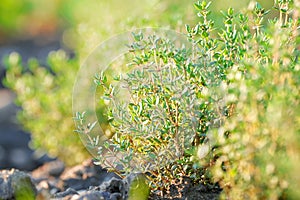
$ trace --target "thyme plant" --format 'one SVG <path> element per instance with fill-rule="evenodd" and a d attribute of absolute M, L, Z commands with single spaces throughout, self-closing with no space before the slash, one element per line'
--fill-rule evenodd
<path fill-rule="evenodd" d="M 222 199 L 298 199 L 300 195 L 296 185 L 300 183 L 295 171 L 299 166 L 299 132 L 300 128 L 299 113 L 299 41 L 299 21 L 300 1 L 279 0 L 274 2 L 274 7 L 278 12 L 278 17 L 265 22 L 264 18 L 268 12 L 258 5 L 254 5 L 254 9 L 248 11 L 248 15 L 242 18 L 245 23 L 243 28 L 248 34 L 240 34 L 241 37 L 247 36 L 244 42 L 245 52 L 243 59 L 235 63 L 227 77 L 228 84 L 224 85 L 223 90 L 226 104 L 233 107 L 231 115 L 220 128 L 213 132 L 217 147 L 213 153 L 216 159 L 211 168 L 212 178 L 221 184 L 224 190 Z"/>
<path fill-rule="evenodd" d="M 32 139 L 30 146 L 40 152 L 44 152 L 54 157 L 58 157 L 69 165 L 77 164 L 91 157 L 79 137 L 77 133 L 74 133 L 74 125 L 72 117 L 72 93 L 74 81 L 81 62 L 100 42 L 117 33 L 125 29 L 130 29 L 137 26 L 156 26 L 167 25 L 172 28 L 177 27 L 180 20 L 186 16 L 188 10 L 182 1 L 178 0 L 159 2 L 156 12 L 149 16 L 144 16 L 144 14 L 153 8 L 153 2 L 149 1 L 142 4 L 136 3 L 137 7 L 129 16 L 127 15 L 131 10 L 132 0 L 124 2 L 123 9 L 119 10 L 119 1 L 113 0 L 108 0 L 100 1 L 96 0 L 80 1 L 69 0 L 56 2 L 34 2 L 27 0 L 17 3 L 8 0 L 4 0 L 0 6 L 0 25 L 5 28 L 5 32 L 9 31 L 10 35 L 26 32 L 27 28 L 26 24 L 31 23 L 31 12 L 43 10 L 38 5 L 46 5 L 51 4 L 54 10 L 50 9 L 46 14 L 57 15 L 52 17 L 62 20 L 62 24 L 67 25 L 63 30 L 62 46 L 67 46 L 75 55 L 71 57 L 67 53 L 62 50 L 49 53 L 46 65 L 35 59 L 30 59 L 27 64 L 22 59 L 20 55 L 16 53 L 12 53 L 4 59 L 4 64 L 7 68 L 5 80 L 4 79 L 5 86 L 16 92 L 16 104 L 22 108 L 18 113 L 18 120 L 25 130 L 31 133 Z M 171 4 L 175 7 L 160 12 L 160 7 L 165 7 L 169 8 Z M 15 25 L 21 20 L 25 20 L 20 28 Z M 101 122 L 102 127 L 108 124 L 105 120 Z M 22 13 L 17 13 L 18 9 Z"/>
<path fill-rule="evenodd" d="M 274 1 L 274 8 L 278 10 L 278 18 L 269 18 L 268 22 L 263 21 L 269 12 L 256 3 L 251 2 L 249 8 L 237 14 L 231 7 L 224 14 L 224 28 L 216 29 L 209 9 L 210 3 L 199 1 L 194 4 L 198 12 L 199 22 L 194 26 L 186 26 L 187 36 L 192 48 L 182 47 L 175 47 L 173 41 L 155 36 L 144 38 L 143 34 L 133 34 L 135 41 L 128 49 L 133 55 L 128 66 L 130 72 L 118 79 L 128 91 L 129 103 L 117 101 L 118 87 L 106 82 L 107 78 L 103 72 L 96 76 L 96 83 L 104 89 L 103 97 L 110 102 L 107 115 L 116 134 L 98 151 L 101 156 L 104 148 L 107 154 L 100 161 L 115 169 L 125 173 L 134 169 L 147 174 L 154 188 L 165 189 L 171 181 L 182 176 L 189 176 L 199 181 L 204 169 L 209 169 L 208 175 L 225 189 L 222 198 L 261 199 L 269 198 L 274 199 L 297 196 L 294 186 L 288 187 L 290 183 L 294 184 L 299 182 L 290 173 L 285 174 L 286 170 L 293 171 L 300 161 L 294 156 L 298 143 L 291 142 L 298 139 L 299 123 L 297 115 L 299 104 L 299 91 L 296 89 L 299 81 L 299 1 Z M 290 133 L 284 138 L 284 129 Z M 116 158 L 108 162 L 107 157 Z M 127 156 L 118 158 L 121 154 Z M 292 159 L 285 159 L 290 155 Z"/>
<path fill-rule="evenodd" d="M 95 83 L 103 88 L 103 98 L 109 102 L 107 115 L 114 132 L 113 137 L 104 143 L 104 147 L 99 147 L 99 159 L 101 163 L 121 173 L 128 173 L 133 170 L 147 174 L 153 188 L 165 190 L 171 182 L 183 176 L 188 176 L 199 182 L 203 173 L 204 167 L 194 162 L 196 153 L 203 150 L 199 145 L 206 144 L 208 140 L 207 133 L 210 128 L 219 126 L 222 119 L 226 116 L 227 108 L 222 106 L 217 108 L 213 105 L 221 100 L 210 91 L 226 79 L 226 72 L 233 64 L 232 59 L 239 56 L 234 53 L 237 43 L 233 38 L 233 44 L 227 45 L 226 41 L 218 42 L 227 48 L 221 53 L 215 50 L 218 48 L 217 40 L 213 39 L 211 34 L 213 30 L 213 21 L 208 19 L 209 13 L 208 8 L 210 4 L 203 1 L 195 4 L 200 20 L 199 24 L 194 28 L 186 26 L 188 34 L 186 38 L 190 46 L 176 46 L 176 41 L 155 35 L 145 36 L 141 33 L 133 33 L 134 42 L 129 47 L 128 51 L 133 55 L 127 59 L 131 60 L 126 66 L 129 72 L 122 76 L 118 76 L 117 80 L 128 92 L 127 96 L 117 94 L 121 87 L 107 82 L 109 78 L 102 72 L 95 76 Z M 223 30 L 220 36 L 221 40 L 230 34 Z M 124 103 L 118 99 L 126 97 L 130 100 Z M 225 17 L 230 21 L 231 9 Z M 229 27 L 228 32 L 233 31 Z"/>

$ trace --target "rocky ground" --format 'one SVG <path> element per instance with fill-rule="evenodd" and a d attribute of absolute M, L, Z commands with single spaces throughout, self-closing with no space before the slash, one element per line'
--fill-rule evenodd
<path fill-rule="evenodd" d="M 132 187 L 140 187 L 133 183 L 137 180 L 145 180 L 144 176 L 140 174 L 131 174 L 124 178 L 123 179 L 111 172 L 110 173 L 101 167 L 94 165 L 92 161 L 86 161 L 82 164 L 71 168 L 66 168 L 62 162 L 56 160 L 47 163 L 31 172 L 27 173 L 14 169 L 0 171 L 0 198 L 5 199 L 35 199 L 44 200 L 51 199 L 74 200 L 116 200 L 137 199 L 142 200 L 140 196 L 136 198 L 135 193 L 130 193 Z M 170 199 L 181 200 L 210 200 L 217 199 L 220 192 L 220 188 L 216 186 L 199 184 L 195 186 L 188 177 L 185 177 L 176 184 L 171 185 L 170 190 L 166 192 L 163 196 L 159 193 L 151 193 L 148 198 L 148 194 L 142 195 L 143 199 L 158 200 L 166 200 Z"/>
<path fill-rule="evenodd" d="M 104 168 L 94 165 L 91 160 L 83 162 L 82 164 L 68 169 L 61 161 L 51 158 L 46 155 L 38 155 L 27 146 L 30 141 L 30 135 L 22 130 L 16 121 L 16 113 L 19 108 L 13 104 L 14 94 L 3 86 L 1 83 L 5 73 L 4 66 L 0 64 L 0 200 L 10 199 L 25 200 L 36 199 L 40 200 L 55 199 L 72 200 L 79 199 L 92 200 L 96 199 L 109 200 L 123 200 L 127 199 L 136 200 L 140 200 L 141 196 L 137 197 L 130 192 L 133 184 L 136 180 L 144 180 L 144 176 L 137 174 L 132 174 L 122 179 L 114 173 L 107 172 Z M 195 185 L 186 177 L 180 180 L 175 184 L 171 185 L 170 190 L 163 194 L 160 192 L 153 192 L 145 199 L 158 200 L 164 199 L 187 200 L 208 200 L 217 199 L 220 192 L 220 188 L 215 186 L 201 184 Z M 33 56 L 38 58 L 43 64 L 49 51 L 59 49 L 60 47 L 58 42 L 52 40 L 41 43 L 34 41 L 20 41 L 15 43 L 0 46 L 0 59 L 2 60 L 4 55 L 16 51 L 21 54 L 25 63 L 28 58 Z M 149 195 L 147 193 L 144 197 Z"/>

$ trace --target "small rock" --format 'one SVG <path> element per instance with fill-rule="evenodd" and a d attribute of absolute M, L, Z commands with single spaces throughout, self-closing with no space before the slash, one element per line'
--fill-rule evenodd
<path fill-rule="evenodd" d="M 105 182 L 104 183 L 100 185 L 100 190 L 102 191 L 106 191 L 110 193 L 125 193 L 125 187 L 124 183 L 122 179 L 118 179 L 113 177 L 109 181 Z"/>
<path fill-rule="evenodd" d="M 72 197 L 71 200 L 110 200 L 110 199 L 103 195 L 102 192 L 96 191 L 87 191 L 89 192 L 84 192 L 84 193 L 78 196 L 78 195 Z"/>
<path fill-rule="evenodd" d="M 118 177 L 117 175 L 113 173 L 109 173 L 104 169 L 101 167 L 96 165 L 90 160 L 89 160 L 80 165 L 76 166 L 71 168 L 71 169 L 65 171 L 60 177 L 61 181 L 59 185 L 62 190 L 64 190 L 70 187 L 76 190 L 82 190 L 87 189 L 91 186 L 98 186 L 102 183 L 108 178 L 114 177 Z"/>
<path fill-rule="evenodd" d="M 49 162 L 43 165 L 32 172 L 32 177 L 36 179 L 47 179 L 50 177 L 48 176 L 58 177 L 62 174 L 65 169 L 64 163 L 63 162 L 58 160 L 54 160 L 54 161 Z"/>
<path fill-rule="evenodd" d="M 24 172 L 17 170 L 13 169 L 11 170 L 4 170 L 0 171 L 0 199 L 26 199 L 31 200 L 35 199 L 37 193 L 36 189 L 31 180 L 30 176 Z"/>
<path fill-rule="evenodd" d="M 110 200 L 123 200 L 124 199 L 121 193 L 114 193 L 110 195 Z"/>
<path fill-rule="evenodd" d="M 64 198 L 68 196 L 70 196 L 70 197 L 76 194 L 78 194 L 77 191 L 73 190 L 75 189 L 70 188 L 69 187 L 66 191 L 58 193 L 54 195 L 54 198 Z"/>

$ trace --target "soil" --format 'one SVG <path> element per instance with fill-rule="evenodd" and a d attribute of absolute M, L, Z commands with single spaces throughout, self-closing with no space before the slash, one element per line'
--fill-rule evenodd
<path fill-rule="evenodd" d="M 192 180 L 188 177 L 182 177 L 180 181 L 179 180 L 177 184 L 172 184 L 166 194 L 162 194 L 161 192 L 154 192 L 150 194 L 149 200 L 202 200 L 214 200 L 218 199 L 221 191 L 222 191 L 220 187 L 218 185 L 214 185 L 201 183 L 196 184 L 192 183 Z"/>

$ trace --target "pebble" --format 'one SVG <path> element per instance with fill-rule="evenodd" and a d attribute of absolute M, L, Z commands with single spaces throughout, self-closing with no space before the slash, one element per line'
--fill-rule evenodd
<path fill-rule="evenodd" d="M 35 197 L 37 193 L 36 189 L 30 177 L 27 173 L 14 169 L 10 170 L 4 170 L 0 171 L 0 199 L 26 199 L 31 200 L 35 199 Z"/>
<path fill-rule="evenodd" d="M 70 196 L 77 195 L 78 193 L 77 191 L 71 188 L 68 188 L 66 191 L 60 192 L 52 196 L 55 196 L 53 197 L 57 199 L 58 198 L 64 198 L 68 196 Z"/>

